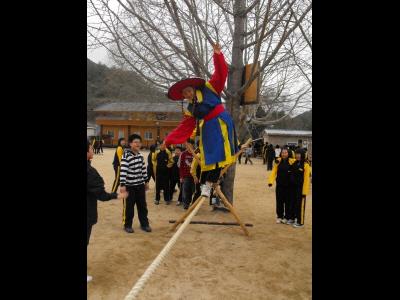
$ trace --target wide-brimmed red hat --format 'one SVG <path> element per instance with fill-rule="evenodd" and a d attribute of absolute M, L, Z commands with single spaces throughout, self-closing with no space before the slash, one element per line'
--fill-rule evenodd
<path fill-rule="evenodd" d="M 182 93 L 183 89 L 190 86 L 196 89 L 197 88 L 202 86 L 205 84 L 205 80 L 201 78 L 193 77 L 181 80 L 172 85 L 169 89 L 167 95 L 167 97 L 171 99 L 176 101 L 185 99 Z"/>

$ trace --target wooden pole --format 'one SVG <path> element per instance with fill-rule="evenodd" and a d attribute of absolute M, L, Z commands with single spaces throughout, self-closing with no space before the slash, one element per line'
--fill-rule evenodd
<path fill-rule="evenodd" d="M 200 201 L 204 196 L 200 195 L 197 200 L 193 203 L 185 213 L 172 227 L 170 231 L 174 231 L 179 224 L 184 222 L 186 218 L 194 209 L 198 204 Z"/>
<path fill-rule="evenodd" d="M 218 194 L 225 205 L 228 208 L 244 231 L 246 236 L 249 236 L 249 233 L 240 219 L 232 205 L 231 205 L 222 192 L 218 183 L 214 184 L 214 191 Z M 190 206 L 188 210 L 172 227 L 170 231 L 174 231 L 180 223 L 184 222 L 186 218 L 198 204 L 203 197 L 207 198 L 207 197 L 200 195 L 198 199 Z M 252 141 L 250 137 L 239 151 L 234 155 L 236 159 Z M 200 161 L 196 154 L 195 154 L 193 149 L 189 143 L 185 143 L 188 149 L 194 156 L 200 166 Z M 228 164 L 230 165 L 225 166 L 223 170 L 220 173 L 220 179 L 227 170 L 232 164 Z"/>
<path fill-rule="evenodd" d="M 200 160 L 194 151 L 194 150 L 191 144 L 190 143 L 186 143 L 185 145 L 186 147 L 189 151 L 194 157 L 194 159 L 196 159 L 199 166 L 201 166 L 201 164 Z"/>
<path fill-rule="evenodd" d="M 239 152 L 238 151 L 235 155 L 235 162 L 233 163 L 236 163 L 236 159 L 245 149 L 245 147 L 249 147 L 248 146 L 252 141 L 252 140 L 250 137 L 246 142 L 246 143 L 242 145 L 242 147 Z M 230 164 L 226 166 L 221 170 L 220 174 L 220 178 L 222 178 L 222 176 L 226 173 L 228 169 L 232 164 Z"/>
<path fill-rule="evenodd" d="M 218 195 L 221 199 L 223 202 L 225 206 L 227 206 L 230 211 L 240 225 L 243 230 L 244 231 L 246 236 L 249 236 L 249 233 L 247 229 L 240 219 L 236 211 L 226 198 L 225 196 L 220 189 L 220 187 L 219 185 L 215 185 L 214 187 Z"/>
<path fill-rule="evenodd" d="M 240 226 L 240 224 L 235 222 L 224 222 L 206 221 L 191 221 L 190 224 L 196 224 L 213 225 L 227 225 L 236 226 Z M 245 226 L 248 227 L 253 227 L 253 224 L 249 223 L 245 223 Z M 169 223 L 176 223 L 176 220 L 169 220 Z"/>

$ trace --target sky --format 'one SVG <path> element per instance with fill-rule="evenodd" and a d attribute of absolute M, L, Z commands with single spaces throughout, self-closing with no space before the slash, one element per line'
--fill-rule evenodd
<path fill-rule="evenodd" d="M 98 48 L 93 50 L 91 49 L 89 50 L 88 48 L 87 53 L 87 58 L 96 63 L 102 62 L 100 63 L 104 64 L 108 66 L 112 66 L 111 65 L 109 58 L 107 56 L 107 50 L 104 48 Z"/>
<path fill-rule="evenodd" d="M 108 66 L 110 68 L 113 64 L 108 56 L 107 50 L 102 47 L 100 47 L 96 49 L 87 49 L 87 57 L 91 60 L 96 63 L 101 63 Z M 119 5 L 115 0 L 111 0 L 110 5 L 112 7 L 115 9 L 118 9 Z M 89 18 L 89 9 L 88 11 L 88 20 L 93 21 L 99 21 L 97 16 L 90 16 Z M 305 111 L 309 109 L 307 109 L 297 108 L 293 114 L 297 114 Z M 88 44 L 89 42 L 89 36 L 88 38 Z"/>

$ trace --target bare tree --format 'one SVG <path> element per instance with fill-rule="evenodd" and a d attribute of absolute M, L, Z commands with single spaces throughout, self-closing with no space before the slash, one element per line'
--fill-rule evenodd
<path fill-rule="evenodd" d="M 210 77 L 212 69 L 212 43 L 219 42 L 229 65 L 228 83 L 222 94 L 226 102 L 226 107 L 232 116 L 240 136 L 244 136 L 247 131 L 248 124 L 258 124 L 266 122 L 265 118 L 257 118 L 254 112 L 260 105 L 268 114 L 278 108 L 284 108 L 288 115 L 300 105 L 310 102 L 311 82 L 310 64 L 311 52 L 311 11 L 312 5 L 310 0 L 173 0 L 88 0 L 88 36 L 90 47 L 105 47 L 118 65 L 136 72 L 156 87 L 166 91 L 172 83 L 182 78 L 191 76 Z M 253 107 L 241 107 L 240 104 L 244 91 L 261 75 L 261 95 L 275 95 Z M 235 171 L 234 167 L 229 171 L 225 180 L 224 192 L 229 199 L 233 199 L 233 186 Z M 249 80 L 242 82 L 244 64 L 260 61 L 260 69 L 252 68 Z"/>

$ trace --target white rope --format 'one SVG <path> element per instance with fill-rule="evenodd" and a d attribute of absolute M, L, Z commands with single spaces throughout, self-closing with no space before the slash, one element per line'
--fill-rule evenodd
<path fill-rule="evenodd" d="M 136 283 L 131 290 L 123 300 L 131 300 L 136 299 L 139 293 L 143 288 L 147 281 L 163 260 L 176 242 L 179 237 L 186 227 L 190 222 L 193 217 L 197 212 L 201 206 L 204 201 L 208 197 L 202 197 L 202 198 L 197 205 L 193 211 L 192 211 L 178 230 L 172 237 L 152 263 L 146 270 Z"/>

